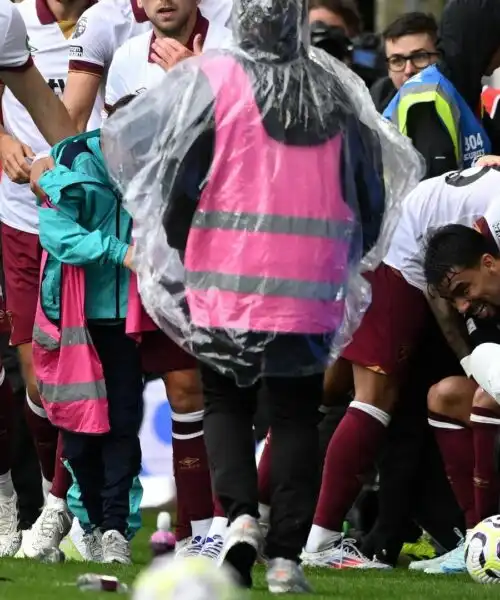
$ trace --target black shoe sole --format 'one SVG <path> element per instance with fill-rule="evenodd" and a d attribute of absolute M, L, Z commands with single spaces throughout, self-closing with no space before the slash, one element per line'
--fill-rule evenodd
<path fill-rule="evenodd" d="M 253 546 L 245 542 L 241 542 L 236 544 L 229 550 L 224 559 L 224 564 L 230 566 L 236 573 L 239 579 L 239 584 L 243 587 L 248 589 L 252 587 L 252 569 L 255 563 L 257 556 L 257 552 Z"/>

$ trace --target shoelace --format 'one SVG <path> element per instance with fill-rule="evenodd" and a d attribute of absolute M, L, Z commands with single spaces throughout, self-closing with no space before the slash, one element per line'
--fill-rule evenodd
<path fill-rule="evenodd" d="M 356 540 L 352 538 L 346 538 L 344 533 L 342 533 L 340 541 L 340 564 L 342 567 L 343 563 L 344 555 L 347 557 L 351 557 L 361 559 L 365 562 L 370 562 L 361 552 L 356 545 Z"/>
<path fill-rule="evenodd" d="M 187 557 L 192 556 L 194 556 L 200 554 L 201 550 L 203 549 L 204 541 L 201 537 L 195 537 L 190 543 L 187 547 L 184 555 Z"/>
<path fill-rule="evenodd" d="M 54 537 L 54 529 L 62 533 L 63 528 L 60 520 L 61 512 L 55 509 L 45 509 L 41 520 L 39 530 L 38 528 L 36 539 L 38 540 L 42 537 Z"/>
<path fill-rule="evenodd" d="M 463 558 L 464 551 L 465 539 L 461 539 L 458 544 L 456 548 L 449 552 L 447 558 L 443 562 L 443 567 L 450 564 L 454 565 Z"/>
<path fill-rule="evenodd" d="M 113 536 L 108 536 L 107 541 L 108 550 L 113 554 L 128 558 L 129 554 L 128 548 L 124 542 L 124 539 L 116 535 L 111 535 Z"/>
<path fill-rule="evenodd" d="M 210 542 L 205 544 L 201 553 L 201 555 L 209 558 L 214 559 L 218 558 L 223 547 L 224 542 L 221 537 L 220 539 L 214 539 Z"/>
<path fill-rule="evenodd" d="M 14 529 L 15 519 L 15 511 L 13 511 L 13 501 L 9 500 L 7 502 L 0 504 L 0 536 L 4 536 L 12 534 Z"/>
<path fill-rule="evenodd" d="M 98 537 L 95 533 L 85 533 L 82 538 L 84 543 L 88 550 L 90 555 L 92 558 L 97 557 L 102 555 L 102 545 Z"/>

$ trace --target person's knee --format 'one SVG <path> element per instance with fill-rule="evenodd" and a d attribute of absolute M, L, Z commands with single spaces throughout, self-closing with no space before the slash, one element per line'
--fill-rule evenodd
<path fill-rule="evenodd" d="M 464 377 L 450 377 L 439 382 L 430 388 L 428 394 L 428 409 L 434 413 L 452 418 L 459 418 L 463 417 L 469 413 L 471 408 L 474 391 L 471 387 L 470 382 Z"/>
<path fill-rule="evenodd" d="M 170 404 L 174 412 L 178 414 L 186 414 L 203 410 L 203 399 L 202 388 L 198 370 L 187 370 L 185 371 L 179 371 L 168 373 L 164 378 L 167 393 Z"/>

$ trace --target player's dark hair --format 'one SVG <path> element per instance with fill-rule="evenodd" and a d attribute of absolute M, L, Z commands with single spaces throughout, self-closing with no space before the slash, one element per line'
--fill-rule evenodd
<path fill-rule="evenodd" d="M 427 34 L 435 41 L 438 39 L 438 24 L 436 19 L 431 13 L 417 12 L 410 12 L 402 15 L 395 19 L 384 31 L 382 35 L 384 40 L 396 40 L 406 35 Z"/>
<path fill-rule="evenodd" d="M 324 8 L 341 17 L 347 26 L 349 35 L 354 37 L 360 34 L 363 28 L 361 16 L 357 4 L 354 0 L 310 0 L 309 5 L 309 10 L 316 8 Z"/>
<path fill-rule="evenodd" d="M 430 294 L 439 289 L 443 282 L 448 280 L 451 276 L 459 270 L 477 268 L 482 256 L 488 253 L 496 258 L 500 257 L 500 252 L 498 247 L 490 236 L 486 236 L 472 228 L 456 224 L 450 224 L 439 229 L 429 237 L 427 241 L 424 262 L 424 273 Z"/>
<path fill-rule="evenodd" d="M 106 110 L 108 117 L 112 116 L 116 111 L 126 106 L 134 99 L 139 95 L 135 94 L 129 94 L 124 96 Z"/>

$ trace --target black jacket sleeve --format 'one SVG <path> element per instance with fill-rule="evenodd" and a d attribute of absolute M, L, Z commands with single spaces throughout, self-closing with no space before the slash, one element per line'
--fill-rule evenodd
<path fill-rule="evenodd" d="M 352 117 L 348 121 L 344 137 L 343 154 L 343 174 L 342 172 L 344 198 L 358 218 L 359 243 L 362 247 L 362 255 L 366 254 L 378 240 L 383 220 L 385 209 L 385 189 L 383 171 L 382 151 L 377 133 L 368 128 L 356 118 Z"/>
<path fill-rule="evenodd" d="M 166 192 L 166 207 L 163 219 L 163 223 L 169 246 L 181 252 L 185 250 L 192 221 L 213 160 L 215 139 L 214 98 L 208 80 L 200 73 L 198 95 L 202 99 L 199 105 L 205 107 L 196 119 L 190 125 L 190 139 L 194 140 L 183 157 L 173 157 L 167 161 L 166 168 L 163 176 Z"/>
<path fill-rule="evenodd" d="M 425 179 L 435 177 L 458 168 L 453 142 L 447 130 L 437 114 L 432 103 L 420 103 L 413 106 L 408 113 L 407 132 L 415 147 L 423 155 L 426 165 Z"/>

